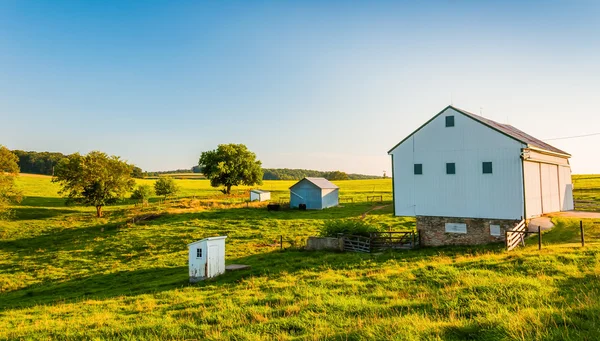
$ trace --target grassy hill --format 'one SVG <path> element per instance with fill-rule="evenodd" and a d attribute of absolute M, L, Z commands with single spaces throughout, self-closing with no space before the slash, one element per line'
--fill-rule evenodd
<path fill-rule="evenodd" d="M 18 180 L 28 198 L 15 209 L 15 221 L 0 221 L 0 339 L 38 339 L 221 340 L 360 339 L 439 340 L 594 340 L 600 338 L 600 220 L 585 222 L 589 241 L 584 249 L 578 245 L 578 221 L 556 218 L 557 227 L 544 235 L 544 248 L 540 253 L 535 244 L 507 253 L 500 245 L 454 248 L 435 248 L 374 254 L 307 252 L 297 248 L 328 219 L 357 217 L 374 206 L 365 197 L 374 193 L 384 195 L 385 204 L 391 203 L 391 179 L 340 181 L 341 196 L 355 200 L 336 208 L 315 212 L 268 212 L 261 205 L 244 207 L 245 187 L 234 198 L 224 196 L 204 180 L 177 180 L 186 198 L 173 203 L 141 208 L 127 202 L 107 208 L 104 219 L 93 218 L 93 208 L 65 207 L 49 177 L 24 175 Z M 193 285 L 187 284 L 187 243 L 206 237 L 227 234 L 227 262 L 252 265 L 252 270 L 228 273 L 216 279 Z M 391 206 L 372 212 L 365 218 L 370 223 L 398 230 L 413 229 L 414 219 L 393 217 Z M 600 176 L 575 177 L 577 197 L 599 198 Z M 287 189 L 294 181 L 266 181 L 262 188 L 273 191 L 275 200 L 289 196 Z M 134 225 L 131 219 L 155 212 L 153 218 Z M 280 251 L 277 242 L 282 235 L 287 250 Z"/>

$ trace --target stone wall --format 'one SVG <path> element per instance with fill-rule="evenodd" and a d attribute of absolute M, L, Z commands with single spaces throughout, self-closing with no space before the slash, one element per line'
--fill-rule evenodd
<path fill-rule="evenodd" d="M 343 241 L 341 238 L 321 237 L 309 237 L 307 241 L 306 250 L 336 250 L 343 251 Z"/>
<path fill-rule="evenodd" d="M 420 242 L 422 246 L 461 245 L 475 245 L 493 243 L 504 242 L 505 238 L 505 231 L 514 227 L 521 221 L 517 220 L 507 220 L 495 219 L 473 218 L 439 217 L 430 216 L 417 216 L 416 223 L 420 238 Z M 467 233 L 454 233 L 446 232 L 446 223 L 463 223 L 467 225 Z M 500 236 L 492 236 L 490 232 L 490 225 L 500 225 Z"/>

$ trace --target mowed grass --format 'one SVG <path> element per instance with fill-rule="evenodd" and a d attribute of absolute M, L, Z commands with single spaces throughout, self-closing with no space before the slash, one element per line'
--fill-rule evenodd
<path fill-rule="evenodd" d="M 366 254 L 303 251 L 300 247 L 329 218 L 356 218 L 380 204 L 366 202 L 366 195 L 384 195 L 384 205 L 391 203 L 391 180 L 362 180 L 338 182 L 342 196 L 355 199 L 334 209 L 305 212 L 294 211 L 268 212 L 262 204 L 244 207 L 245 187 L 233 199 L 222 195 L 205 180 L 177 180 L 185 199 L 141 209 L 128 202 L 106 208 L 107 216 L 96 220 L 93 208 L 65 207 L 49 177 L 23 176 L 18 180 L 28 198 L 16 208 L 14 221 L 0 221 L 0 339 L 29 339 L 222 340 L 273 340 L 305 339 L 356 340 L 362 339 L 435 340 L 597 340 L 600 333 L 600 221 L 586 220 L 587 247 L 578 246 L 578 220 L 556 219 L 557 227 L 544 235 L 544 249 L 540 252 L 534 239 L 524 248 L 506 253 L 501 245 L 454 248 L 438 248 Z M 234 272 L 195 285 L 188 284 L 186 243 L 214 235 L 227 235 L 227 263 L 250 264 L 251 270 Z M 393 217 L 391 205 L 371 212 L 363 219 L 391 230 L 414 229 L 414 219 Z M 273 191 L 274 200 L 289 198 L 289 181 L 266 181 L 262 188 Z M 153 219 L 134 224 L 131 219 L 155 212 Z M 278 242 L 283 237 L 285 250 L 281 251 Z"/>

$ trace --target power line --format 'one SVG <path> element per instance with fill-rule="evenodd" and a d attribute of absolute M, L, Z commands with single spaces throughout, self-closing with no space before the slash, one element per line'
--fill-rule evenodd
<path fill-rule="evenodd" d="M 584 135 L 570 136 L 554 138 L 544 139 L 544 141 L 558 140 L 567 139 L 579 138 L 583 137 L 587 137 L 591 136 L 600 135 L 600 131 L 596 133 L 586 134 Z"/>

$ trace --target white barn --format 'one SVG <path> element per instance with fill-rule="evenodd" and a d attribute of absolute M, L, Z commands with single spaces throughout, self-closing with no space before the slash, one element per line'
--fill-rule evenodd
<path fill-rule="evenodd" d="M 270 200 L 271 196 L 271 192 L 265 191 L 258 189 L 254 189 L 250 191 L 250 202 L 257 201 L 261 202 Z"/>
<path fill-rule="evenodd" d="M 189 278 L 192 283 L 205 279 L 215 277 L 221 274 L 225 273 L 225 242 L 226 236 L 220 236 L 216 237 L 210 237 L 188 244 L 189 254 Z"/>
<path fill-rule="evenodd" d="M 466 244 L 477 244 L 504 240 L 504 230 L 511 227 L 520 221 L 548 213 L 574 209 L 569 159 L 571 155 L 509 125 L 499 123 L 452 106 L 448 106 L 387 152 L 392 158 L 394 209 L 395 216 L 417 216 L 417 224 L 423 245 Z"/>

